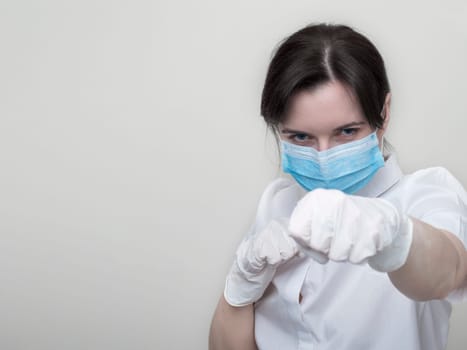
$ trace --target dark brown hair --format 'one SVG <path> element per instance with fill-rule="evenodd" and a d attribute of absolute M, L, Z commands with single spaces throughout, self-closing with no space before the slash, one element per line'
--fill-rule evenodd
<path fill-rule="evenodd" d="M 372 127 L 382 127 L 384 118 L 381 114 L 386 95 L 390 90 L 383 59 L 375 47 L 366 37 L 346 25 L 320 24 L 307 26 L 288 37 L 278 47 L 270 63 L 267 74 L 262 94 L 261 107 L 261 114 L 269 126 L 276 130 L 278 124 L 285 121 L 291 98 L 300 91 L 309 90 L 329 81 L 338 81 L 348 88 L 357 99 L 367 120 Z"/>

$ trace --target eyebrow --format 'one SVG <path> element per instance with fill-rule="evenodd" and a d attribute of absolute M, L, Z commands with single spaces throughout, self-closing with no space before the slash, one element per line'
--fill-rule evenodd
<path fill-rule="evenodd" d="M 362 121 L 360 122 L 353 122 L 346 124 L 345 124 L 334 129 L 334 131 L 341 130 L 341 129 L 350 128 L 350 127 L 362 125 L 366 124 L 366 121 Z"/>
<path fill-rule="evenodd" d="M 352 127 L 366 124 L 365 120 L 360 122 L 353 122 L 345 124 L 334 129 L 332 130 L 335 131 L 336 131 Z M 286 134 L 308 134 L 307 132 L 296 130 L 285 128 L 281 130 L 281 133 Z"/>

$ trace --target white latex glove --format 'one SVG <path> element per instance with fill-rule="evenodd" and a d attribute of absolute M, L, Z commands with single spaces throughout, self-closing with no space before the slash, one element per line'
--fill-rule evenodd
<path fill-rule="evenodd" d="M 243 240 L 238 249 L 237 248 L 236 258 L 227 277 L 224 293 L 224 297 L 229 304 L 233 306 L 242 306 L 250 304 L 260 299 L 269 284 L 272 280 L 278 266 L 294 257 L 298 252 L 298 247 L 296 243 L 288 234 L 286 222 L 271 221 L 262 231 Z"/>
<path fill-rule="evenodd" d="M 412 222 L 407 216 L 400 213 L 396 207 L 384 199 L 347 195 L 337 190 L 330 190 L 318 189 L 308 193 L 304 198 L 299 201 L 291 216 L 289 224 L 290 236 L 302 245 L 324 253 L 330 259 L 336 261 L 346 261 L 357 264 L 368 262 L 371 267 L 382 272 L 388 272 L 396 270 L 402 266 L 407 259 L 412 240 Z"/>

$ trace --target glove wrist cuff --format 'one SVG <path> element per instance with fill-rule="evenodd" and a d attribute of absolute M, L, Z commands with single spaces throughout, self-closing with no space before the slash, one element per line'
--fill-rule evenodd
<path fill-rule="evenodd" d="M 412 221 L 409 217 L 405 217 L 401 222 L 399 233 L 394 239 L 390 245 L 368 260 L 369 265 L 374 269 L 381 272 L 391 272 L 398 269 L 404 265 L 408 257 L 412 243 L 413 229 L 413 225 Z"/>

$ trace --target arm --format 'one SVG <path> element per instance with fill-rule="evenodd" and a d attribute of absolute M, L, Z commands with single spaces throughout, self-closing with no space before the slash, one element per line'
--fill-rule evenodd
<path fill-rule="evenodd" d="M 209 337 L 209 350 L 257 350 L 254 338 L 254 309 L 252 304 L 241 307 L 234 307 L 228 304 L 222 295 L 215 311 L 211 325 Z"/>
<path fill-rule="evenodd" d="M 422 301 L 427 300 L 444 298 L 452 291 L 467 283 L 467 253 L 461 241 L 454 235 L 446 231 L 438 229 L 417 219 L 412 218 L 413 226 L 413 237 L 412 242 L 407 260 L 402 267 L 392 272 L 389 272 L 388 275 L 394 286 L 411 299 Z"/>
<path fill-rule="evenodd" d="M 333 261 L 346 261 L 359 264 L 367 261 L 372 268 L 378 271 L 387 273 L 394 286 L 408 297 L 419 301 L 445 298 L 451 292 L 467 284 L 467 252 L 462 243 L 455 235 L 416 219 L 410 218 L 387 200 L 347 195 L 335 190 L 316 190 L 307 194 L 297 205 L 291 217 L 289 227 L 291 236 L 302 244 L 326 254 Z"/>

